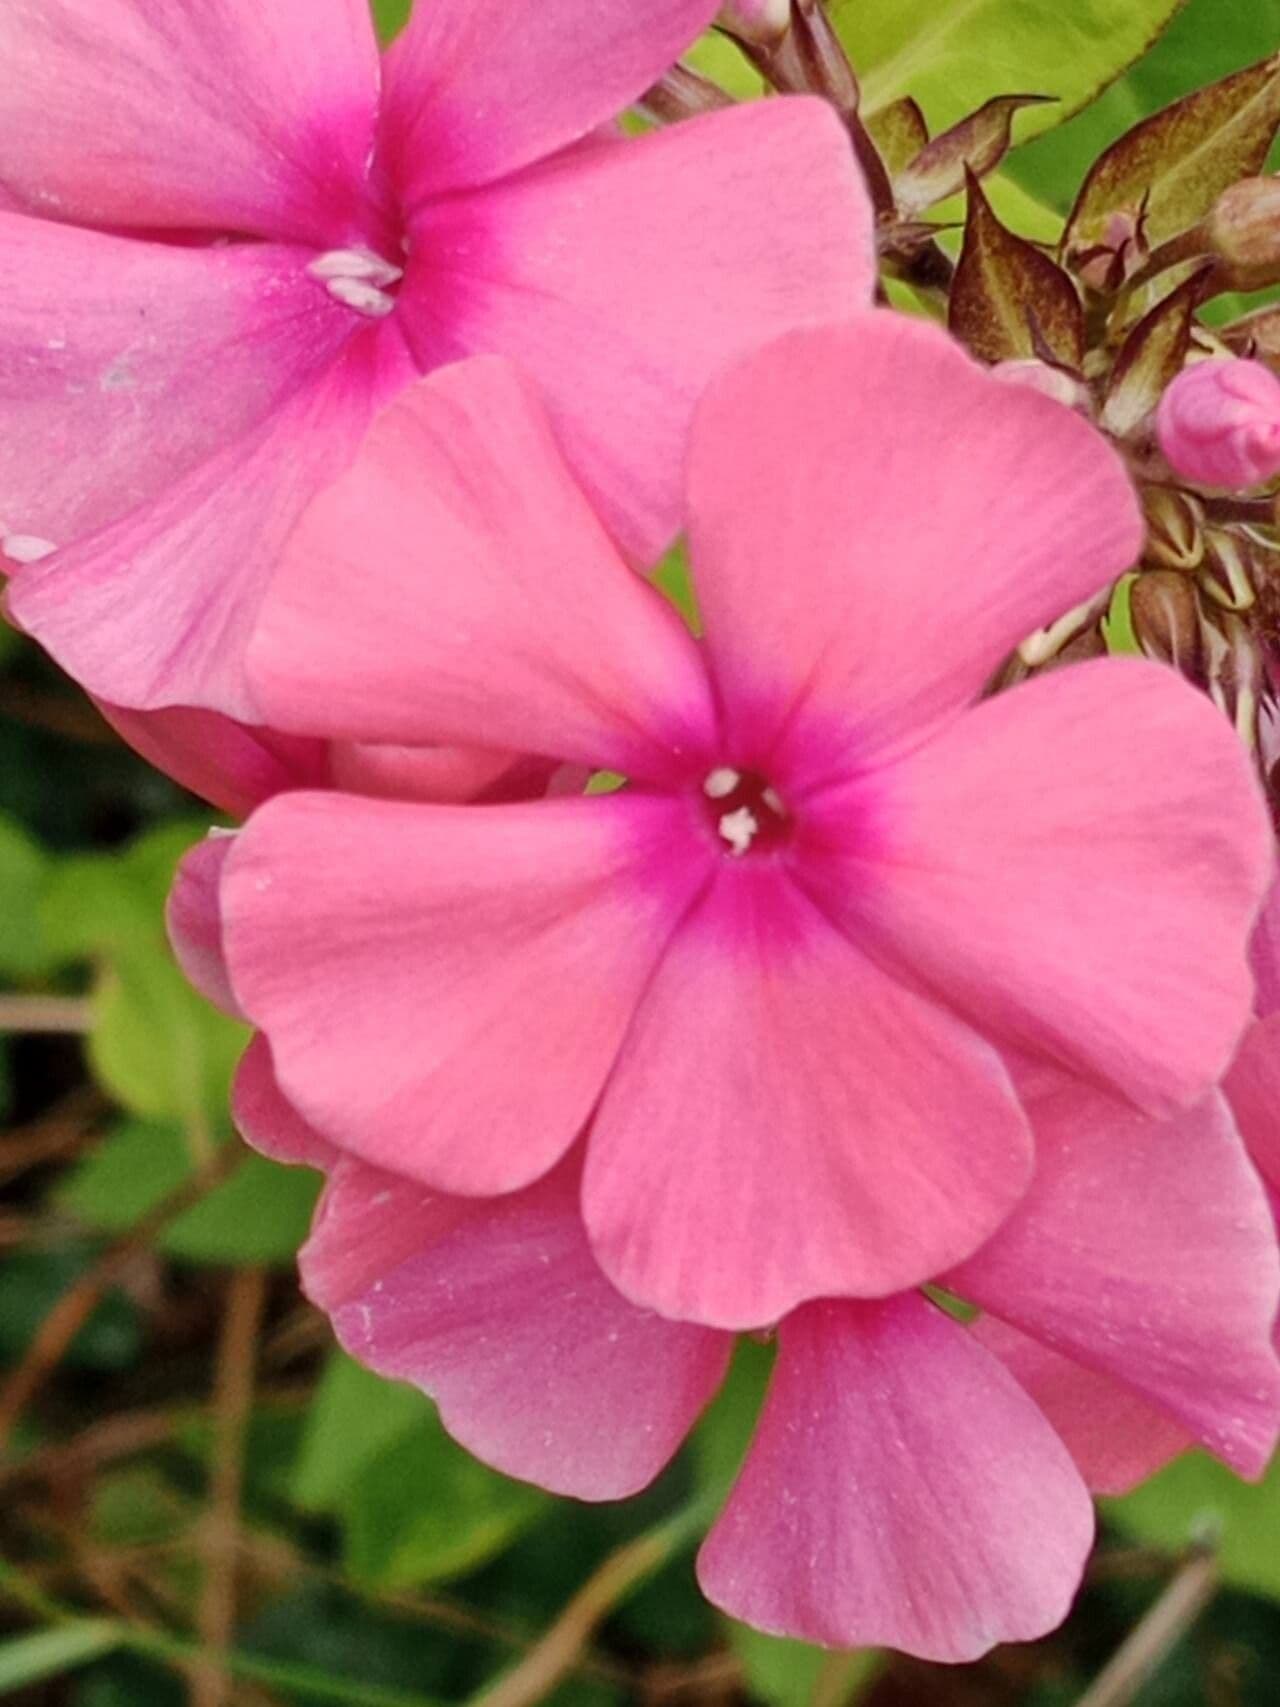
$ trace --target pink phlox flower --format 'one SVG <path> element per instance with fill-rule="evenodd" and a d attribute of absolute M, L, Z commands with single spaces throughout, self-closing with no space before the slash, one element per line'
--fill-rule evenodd
<path fill-rule="evenodd" d="M 1210 704 L 1169 671 L 1129 658 L 1073 666 L 988 701 L 983 687 L 1016 640 L 1103 587 L 1138 554 L 1139 512 L 1117 457 L 1084 420 L 1031 391 L 994 382 L 938 330 L 885 313 L 781 339 L 724 375 L 698 411 L 689 462 L 687 516 L 703 641 L 624 564 L 564 462 L 532 392 L 504 363 L 483 360 L 422 381 L 381 417 L 352 471 L 316 502 L 291 540 L 250 653 L 250 679 L 273 727 L 343 740 L 517 748 L 629 778 L 619 793 L 475 808 L 299 792 L 267 803 L 235 841 L 220 883 L 227 957 L 238 1004 L 269 1038 L 284 1093 L 315 1129 L 362 1161 L 461 1196 L 517 1192 L 550 1171 L 589 1126 L 581 1198 L 593 1249 L 615 1286 L 640 1305 L 728 1330 L 777 1320 L 810 1298 L 887 1296 L 963 1261 L 1007 1218 L 1031 1183 L 1035 1143 L 1008 1053 L 1026 1050 L 1155 1114 L 1194 1104 L 1225 1070 L 1250 1012 L 1246 941 L 1273 866 L 1267 817 L 1243 749 Z"/>
<path fill-rule="evenodd" d="M 703 1590 L 725 1610 L 771 1632 L 839 1646 L 891 1645 L 934 1660 L 971 1661 L 997 1642 L 1038 1638 L 1067 1613 L 1094 1535 L 1089 1491 L 1117 1494 L 1197 1442 L 1249 1477 L 1261 1474 L 1280 1428 L 1280 1367 L 1270 1343 L 1280 1281 L 1271 1217 L 1222 1098 L 1214 1094 L 1170 1124 L 1141 1116 L 1109 1097 L 1054 1078 L 1027 1094 L 1040 1165 L 1026 1197 L 990 1242 L 939 1284 L 983 1313 L 964 1323 L 911 1290 L 876 1301 L 810 1301 L 781 1322 L 774 1373 L 747 1458 L 698 1559 Z M 462 1444 L 499 1470 L 582 1500 L 617 1500 L 645 1486 L 667 1462 L 722 1382 L 734 1339 L 720 1330 L 666 1319 L 623 1298 L 597 1264 L 579 1212 L 581 1148 L 532 1185 L 500 1199 L 452 1198 L 348 1155 L 312 1129 L 281 1095 L 264 1038 L 257 1039 L 242 1062 L 235 1094 L 236 1121 L 249 1141 L 276 1160 L 323 1169 L 329 1180 L 301 1263 L 304 1285 L 349 1353 L 385 1376 L 414 1383 L 437 1400 L 443 1422 Z M 202 929 L 217 935 L 217 897 L 208 889 Z"/>
<path fill-rule="evenodd" d="M 1280 379 L 1260 361 L 1221 357 L 1198 362 L 1184 369 L 1165 390 L 1155 415 L 1159 446 L 1173 471 L 1182 478 L 1206 486 L 1241 491 L 1259 485 L 1280 473 Z"/>
<path fill-rule="evenodd" d="M 474 351 L 516 352 L 543 388 L 568 456 L 626 551 L 648 559 L 677 525 L 679 460 L 692 404 L 711 372 L 759 338 L 865 304 L 875 279 L 870 210 L 840 124 L 820 102 L 797 98 L 734 109 L 632 141 L 603 126 L 645 90 L 713 18 L 716 0 L 537 0 L 429 0 L 382 60 L 363 0 L 21 0 L 0 10 L 0 387 L 7 427 L 0 449 L 0 535 L 14 616 L 98 697 L 133 709 L 198 705 L 261 724 L 243 677 L 242 653 L 272 559 L 307 500 L 347 465 L 372 415 L 415 376 Z"/>
<path fill-rule="evenodd" d="M 244 725 L 216 712 L 187 707 L 141 712 L 101 703 L 99 708 L 115 729 L 151 764 L 222 811 L 241 819 L 272 796 L 299 788 L 334 788 L 364 796 L 422 800 L 488 802 L 532 798 L 549 793 L 580 792 L 590 775 L 580 768 L 516 752 L 457 747 L 383 745 L 284 735 L 267 728 Z"/>

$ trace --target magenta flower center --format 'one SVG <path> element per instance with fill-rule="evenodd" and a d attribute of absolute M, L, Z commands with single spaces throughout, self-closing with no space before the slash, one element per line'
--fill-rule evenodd
<path fill-rule="evenodd" d="M 759 772 L 720 766 L 708 773 L 702 784 L 702 792 L 709 819 L 726 852 L 734 857 L 773 851 L 790 835 L 791 821 L 784 802 L 775 787 Z"/>

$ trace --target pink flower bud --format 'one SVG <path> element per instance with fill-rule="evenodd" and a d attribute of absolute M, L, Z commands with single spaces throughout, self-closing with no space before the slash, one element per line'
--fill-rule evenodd
<path fill-rule="evenodd" d="M 720 11 L 719 24 L 728 32 L 746 41 L 760 45 L 768 45 L 777 41 L 787 30 L 791 21 L 792 0 L 727 0 Z"/>
<path fill-rule="evenodd" d="M 1229 358 L 1202 361 L 1184 370 L 1166 389 L 1157 410 L 1156 425 L 1160 447 L 1171 468 L 1183 479 L 1208 486 L 1242 491 L 1268 480 L 1280 470 L 1280 380 L 1262 362 Z"/>
<path fill-rule="evenodd" d="M 992 376 L 1003 381 L 1035 390 L 1069 407 L 1089 412 L 1090 394 L 1084 383 L 1066 371 L 1036 359 L 1008 359 L 995 364 L 990 370 Z"/>

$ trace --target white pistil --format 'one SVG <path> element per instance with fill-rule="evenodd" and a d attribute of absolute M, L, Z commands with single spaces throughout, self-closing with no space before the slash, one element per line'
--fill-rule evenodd
<path fill-rule="evenodd" d="M 729 767 L 721 767 L 712 771 L 706 778 L 703 784 L 703 792 L 709 799 L 716 800 L 727 798 L 740 785 L 741 777 L 739 772 Z"/>
<path fill-rule="evenodd" d="M 748 852 L 760 827 L 759 821 L 748 807 L 742 806 L 734 811 L 723 815 L 718 822 L 718 833 L 727 842 L 733 857 L 740 857 Z"/>
<path fill-rule="evenodd" d="M 21 565 L 26 565 L 38 562 L 54 553 L 58 549 L 54 543 L 38 536 L 17 534 L 7 534 L 0 545 L 0 550 L 9 561 Z"/>
<path fill-rule="evenodd" d="M 351 248 L 328 251 L 308 264 L 307 273 L 326 288 L 333 298 L 356 312 L 371 318 L 384 318 L 395 310 L 395 301 L 388 288 L 402 278 L 404 271 L 371 250 Z"/>

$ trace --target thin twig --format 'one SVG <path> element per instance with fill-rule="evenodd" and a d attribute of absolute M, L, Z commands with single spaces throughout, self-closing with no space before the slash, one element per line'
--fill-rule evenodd
<path fill-rule="evenodd" d="M 573 1670 L 596 1628 L 637 1586 L 667 1562 L 702 1520 L 700 1512 L 693 1509 L 629 1542 L 609 1556 L 570 1600 L 563 1611 L 514 1669 L 474 1698 L 472 1707 L 532 1707 L 545 1700 L 557 1683 Z"/>
<path fill-rule="evenodd" d="M 1200 1616 L 1214 1595 L 1217 1585 L 1218 1567 L 1215 1553 L 1207 1548 L 1194 1551 L 1079 1701 L 1076 1707 L 1127 1707 Z"/>
<path fill-rule="evenodd" d="M 198 1634 L 208 1656 L 193 1678 L 191 1707 L 228 1707 L 232 1679 L 226 1665 L 235 1629 L 236 1569 L 244 1463 L 245 1437 L 253 1399 L 253 1379 L 259 1333 L 266 1297 L 266 1275 L 261 1268 L 245 1268 L 231 1273 L 218 1353 L 214 1408 L 215 1436 L 210 1508 L 206 1516 L 202 1539 L 205 1574 L 198 1615 Z"/>
<path fill-rule="evenodd" d="M 87 998 L 55 996 L 0 994 L 0 1031 L 16 1035 L 83 1035 L 92 1028 L 92 1004 Z"/>
<path fill-rule="evenodd" d="M 0 1455 L 4 1452 L 15 1424 L 46 1378 L 53 1372 L 102 1297 L 167 1225 L 240 1167 L 245 1153 L 239 1144 L 228 1144 L 216 1153 L 211 1163 L 170 1194 L 123 1237 L 114 1242 L 56 1303 L 44 1320 L 23 1359 L 0 1389 Z"/>
<path fill-rule="evenodd" d="M 11 1129 L 0 1137 L 0 1185 L 6 1184 L 31 1168 L 62 1156 L 64 1152 L 89 1138 L 99 1117 L 108 1107 L 100 1092 L 92 1087 L 78 1087 L 30 1123 Z"/>

